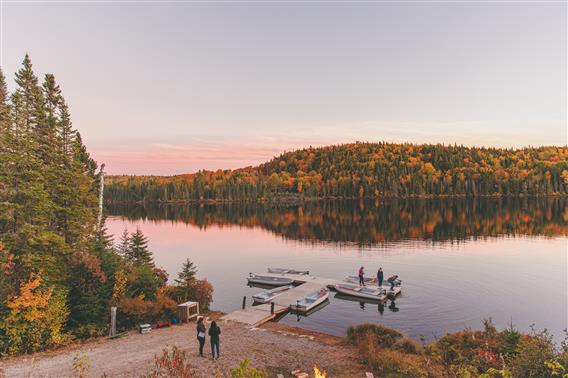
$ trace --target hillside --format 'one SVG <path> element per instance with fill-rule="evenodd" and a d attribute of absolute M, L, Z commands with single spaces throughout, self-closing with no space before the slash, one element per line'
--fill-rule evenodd
<path fill-rule="evenodd" d="M 568 194 L 568 147 L 547 147 L 516 149 L 479 148 L 426 144 L 356 143 L 316 148 L 308 148 L 285 153 L 259 166 L 232 170 L 202 171 L 192 174 L 172 176 L 111 176 L 107 177 L 106 198 L 108 202 L 179 202 L 208 201 L 260 201 L 274 199 L 323 198 L 468 196 L 543 196 Z"/>

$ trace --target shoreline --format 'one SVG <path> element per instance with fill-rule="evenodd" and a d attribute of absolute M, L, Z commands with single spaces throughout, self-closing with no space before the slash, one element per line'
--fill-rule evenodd
<path fill-rule="evenodd" d="M 357 197 L 335 196 L 317 197 L 301 196 L 293 194 L 268 198 L 262 198 L 241 200 L 227 199 L 212 199 L 173 201 L 123 201 L 105 200 L 104 205 L 200 205 L 204 204 L 211 205 L 238 204 L 252 204 L 289 205 L 297 205 L 306 202 L 331 201 L 347 201 L 362 200 L 366 201 L 379 200 L 391 201 L 402 200 L 425 200 L 448 199 L 503 199 L 507 198 L 526 199 L 545 199 L 568 198 L 568 194 L 556 193 L 546 195 L 516 195 L 494 194 L 473 195 L 457 194 L 429 195 L 391 196 L 373 196 Z"/>

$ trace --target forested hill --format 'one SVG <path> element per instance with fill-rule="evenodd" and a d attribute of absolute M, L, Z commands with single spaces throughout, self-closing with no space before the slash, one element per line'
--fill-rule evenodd
<path fill-rule="evenodd" d="M 356 143 L 318 148 L 309 148 L 285 153 L 259 166 L 232 170 L 202 171 L 192 174 L 172 176 L 110 176 L 107 181 L 106 198 L 108 202 L 169 202 L 267 200 L 275 199 L 322 198 L 462 196 L 483 196 L 490 195 L 523 196 L 568 195 L 568 147 L 547 147 L 516 149 L 474 148 L 461 146 L 378 143 Z"/>

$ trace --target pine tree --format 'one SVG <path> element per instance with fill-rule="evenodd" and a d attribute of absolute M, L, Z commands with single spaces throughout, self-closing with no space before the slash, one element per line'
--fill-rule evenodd
<path fill-rule="evenodd" d="M 15 74 L 16 89 L 11 98 L 12 124 L 5 136 L 3 145 L 2 164 L 4 168 L 3 177 L 10 195 L 6 202 L 8 217 L 5 224 L 6 228 L 2 238 L 16 259 L 18 270 L 16 274 L 22 279 L 26 278 L 31 270 L 40 267 L 44 268 L 47 282 L 60 274 L 60 264 L 57 264 L 58 252 L 65 249 L 61 238 L 51 230 L 54 206 L 46 188 L 45 167 L 43 158 L 45 151 L 38 136 L 45 128 L 46 119 L 44 98 L 36 76 L 34 75 L 29 57 L 25 56 L 21 69 Z"/>
<path fill-rule="evenodd" d="M 189 258 L 183 263 L 182 270 L 178 273 L 178 277 L 175 281 L 176 285 L 176 292 L 179 297 L 181 301 L 186 301 L 193 296 L 196 281 L 196 277 L 197 269 L 193 262 Z"/>
<path fill-rule="evenodd" d="M 126 258 L 134 264 L 143 265 L 153 266 L 154 264 L 152 254 L 148 248 L 148 239 L 145 237 L 140 228 L 137 228 L 136 232 L 131 234 L 129 249 Z"/>
<path fill-rule="evenodd" d="M 116 248 L 117 249 L 117 253 L 122 256 L 127 256 L 130 250 L 130 236 L 127 228 L 125 228 L 120 238 L 119 243 Z"/>
<path fill-rule="evenodd" d="M 0 67 L 0 235 L 4 232 L 6 224 L 9 218 L 8 206 L 7 206 L 9 198 L 9 182 L 7 174 L 7 153 L 6 146 L 8 134 L 10 132 L 11 122 L 10 105 L 8 101 L 8 93 L 4 75 Z"/>
<path fill-rule="evenodd" d="M 184 263 L 183 262 L 182 270 L 178 273 L 178 277 L 175 281 L 177 285 L 186 285 L 192 283 L 196 280 L 197 269 L 194 263 L 193 263 L 188 257 Z"/>

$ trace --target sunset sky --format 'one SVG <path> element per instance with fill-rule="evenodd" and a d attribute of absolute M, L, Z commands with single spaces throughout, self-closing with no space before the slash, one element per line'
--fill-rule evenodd
<path fill-rule="evenodd" d="M 551 2 L 322 2 L 312 1 L 287 3 L 223 2 L 119 2 L 1 2 L 0 64 L 13 90 L 13 75 L 28 51 L 37 74 L 54 73 L 71 108 L 74 124 L 81 132 L 94 158 L 106 164 L 108 173 L 169 174 L 192 172 L 201 169 L 234 168 L 263 162 L 284 150 L 352 141 L 434 142 L 508 147 L 566 144 L 567 90 L 567 5 L 565 1 Z"/>

